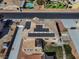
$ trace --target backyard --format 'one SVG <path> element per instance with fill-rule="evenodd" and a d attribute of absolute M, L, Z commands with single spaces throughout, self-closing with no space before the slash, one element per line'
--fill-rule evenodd
<path fill-rule="evenodd" d="M 47 46 L 44 48 L 44 52 L 56 52 L 56 55 L 57 59 L 63 59 L 63 55 L 62 48 L 61 46 Z"/>
<path fill-rule="evenodd" d="M 72 55 L 71 48 L 69 45 L 64 45 L 65 50 L 66 54 L 66 59 L 74 59 L 76 58 Z"/>

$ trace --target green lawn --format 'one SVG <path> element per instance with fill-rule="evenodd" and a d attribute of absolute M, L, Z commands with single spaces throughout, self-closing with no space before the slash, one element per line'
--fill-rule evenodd
<path fill-rule="evenodd" d="M 63 55 L 62 48 L 61 46 L 55 46 L 57 47 L 51 46 L 47 47 L 45 47 L 44 50 L 44 52 L 56 52 L 56 55 L 57 59 L 63 59 Z"/>
<path fill-rule="evenodd" d="M 59 2 L 50 2 L 52 3 L 47 3 L 45 6 L 45 8 L 56 8 L 61 9 L 65 8 L 64 4 Z"/>
<path fill-rule="evenodd" d="M 68 45 L 64 45 L 65 50 L 66 54 L 66 58 L 69 59 L 74 59 L 76 58 L 72 55 L 71 51 L 71 47 Z"/>

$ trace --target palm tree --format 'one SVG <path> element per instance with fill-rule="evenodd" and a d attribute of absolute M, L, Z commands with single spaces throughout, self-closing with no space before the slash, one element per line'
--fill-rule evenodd
<path fill-rule="evenodd" d="M 8 2 L 4 2 L 5 6 L 7 3 Z"/>

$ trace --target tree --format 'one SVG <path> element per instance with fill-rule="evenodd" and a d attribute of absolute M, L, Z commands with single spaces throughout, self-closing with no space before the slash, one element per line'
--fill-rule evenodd
<path fill-rule="evenodd" d="M 7 3 L 8 2 L 4 2 L 5 6 Z"/>
<path fill-rule="evenodd" d="M 30 0 L 30 2 L 36 1 L 34 0 Z"/>
<path fill-rule="evenodd" d="M 46 2 L 43 0 L 37 0 L 37 4 L 40 5 L 42 5 Z"/>

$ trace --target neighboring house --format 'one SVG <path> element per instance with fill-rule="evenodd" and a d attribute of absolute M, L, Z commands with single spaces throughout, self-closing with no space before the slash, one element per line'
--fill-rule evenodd
<path fill-rule="evenodd" d="M 58 43 L 59 41 L 59 36 L 57 28 L 56 23 L 57 22 L 53 21 L 52 20 L 51 25 L 49 21 L 44 23 L 41 21 L 39 24 L 37 19 L 36 22 L 34 19 L 33 22 L 27 21 L 26 22 L 26 23 L 23 33 L 24 36 L 22 42 L 20 50 L 21 50 L 19 53 L 19 58 L 17 59 L 27 59 L 25 58 L 30 59 L 49 59 L 47 58 L 52 59 L 50 58 L 55 59 L 55 55 L 54 57 L 52 52 L 51 54 L 53 55 L 47 56 L 49 55 L 44 55 L 43 48 L 44 50 L 45 45 L 54 44 L 55 45 L 56 44 L 60 44 Z"/>

